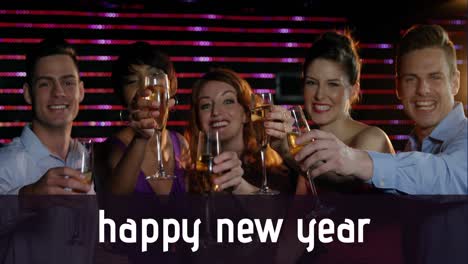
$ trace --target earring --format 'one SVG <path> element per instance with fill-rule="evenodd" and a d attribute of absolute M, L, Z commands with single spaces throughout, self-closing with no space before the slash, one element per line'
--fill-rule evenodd
<path fill-rule="evenodd" d="M 175 95 L 173 96 L 169 99 L 173 99 L 174 101 L 174 105 L 170 110 L 171 112 L 175 112 L 176 111 L 176 107 L 179 103 L 178 97 Z"/>
<path fill-rule="evenodd" d="M 120 110 L 119 115 L 120 121 L 124 122 L 128 122 L 129 120 L 130 114 L 128 110 L 126 109 L 122 109 L 124 110 Z"/>

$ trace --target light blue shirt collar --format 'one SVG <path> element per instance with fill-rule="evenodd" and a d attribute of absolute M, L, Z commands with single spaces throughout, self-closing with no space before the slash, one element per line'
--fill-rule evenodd
<path fill-rule="evenodd" d="M 454 137 L 458 132 L 458 130 L 453 128 L 458 128 L 466 118 L 464 113 L 463 104 L 459 102 L 456 102 L 454 107 L 449 113 L 436 127 L 431 133 L 428 137 L 433 140 L 441 142 L 447 141 L 446 140 Z M 413 129 L 409 137 L 408 143 L 405 149 L 406 151 L 413 150 L 420 150 L 420 146 L 419 146 L 417 137 Z"/>
<path fill-rule="evenodd" d="M 444 142 L 448 139 L 455 137 L 459 131 L 455 128 L 459 127 L 462 122 L 466 119 L 464 112 L 462 103 L 457 102 L 452 110 L 436 127 L 429 136 L 430 138 Z"/>
<path fill-rule="evenodd" d="M 20 137 L 21 141 L 23 144 L 26 151 L 36 160 L 40 160 L 44 158 L 46 158 L 52 155 L 46 146 L 45 147 L 37 136 L 31 129 L 30 125 L 26 125 L 23 129 L 22 133 Z"/>

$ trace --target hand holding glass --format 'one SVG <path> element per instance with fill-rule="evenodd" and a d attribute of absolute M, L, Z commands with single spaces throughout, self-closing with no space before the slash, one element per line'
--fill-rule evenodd
<path fill-rule="evenodd" d="M 207 132 L 209 133 L 201 132 L 199 133 L 197 154 L 196 169 L 196 174 L 197 180 L 200 184 L 200 192 L 205 193 L 209 193 L 213 191 L 218 191 L 219 187 L 213 183 L 213 179 L 221 175 L 213 173 L 214 158 L 219 155 L 221 150 L 220 146 L 219 135 L 217 130 L 212 130 Z"/>
<path fill-rule="evenodd" d="M 169 110 L 168 105 L 170 97 L 170 91 L 168 77 L 163 71 L 159 71 L 156 73 L 152 74 L 145 77 L 145 88 L 151 90 L 151 95 L 150 95 L 144 99 L 156 102 L 158 106 L 159 116 L 155 118 L 156 124 L 155 132 L 156 136 L 157 155 L 156 172 L 155 174 L 146 176 L 146 180 L 167 180 L 176 178 L 174 175 L 170 175 L 165 171 L 163 163 L 162 147 L 161 140 L 162 132 L 166 125 Z"/>

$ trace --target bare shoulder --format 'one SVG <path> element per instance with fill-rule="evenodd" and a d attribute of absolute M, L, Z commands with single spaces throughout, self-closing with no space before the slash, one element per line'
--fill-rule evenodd
<path fill-rule="evenodd" d="M 375 126 L 365 126 L 354 138 L 352 144 L 354 148 L 365 150 L 383 152 L 387 152 L 394 153 L 393 147 L 386 133 L 381 129 Z"/>

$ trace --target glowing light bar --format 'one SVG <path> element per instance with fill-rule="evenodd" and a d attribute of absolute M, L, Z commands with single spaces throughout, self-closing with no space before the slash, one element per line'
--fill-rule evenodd
<path fill-rule="evenodd" d="M 243 42 L 221 41 L 195 41 L 173 40 L 143 40 L 153 45 L 164 46 L 204 46 L 227 47 L 257 47 L 280 48 L 288 47 L 289 48 L 309 48 L 311 44 L 309 43 L 287 42 Z M 86 45 L 90 44 L 95 45 L 127 45 L 135 42 L 137 40 L 125 40 L 103 39 L 67 39 L 71 44 Z M 37 38 L 0 38 L 0 43 L 24 43 L 31 44 L 38 43 L 43 39 Z M 392 48 L 390 44 L 360 44 L 360 48 L 376 48 L 385 49 Z"/>
<path fill-rule="evenodd" d="M 414 121 L 410 120 L 359 120 L 362 122 L 369 125 L 413 125 L 414 123 Z"/>
<path fill-rule="evenodd" d="M 402 110 L 404 105 L 399 104 L 397 105 L 354 105 L 352 108 L 355 110 Z M 80 110 L 122 110 L 125 108 L 120 105 L 80 105 Z M 27 105 L 0 105 L 0 111 L 9 111 L 22 110 L 20 111 L 27 110 L 31 110 L 31 106 Z M 181 110 L 190 110 L 190 106 L 187 104 L 181 104 L 176 106 L 176 109 Z M 260 93 L 264 93 L 268 92 L 275 93 L 275 90 L 271 89 L 254 89 L 255 92 Z"/>
<path fill-rule="evenodd" d="M 367 43 L 369 44 L 363 43 L 359 43 L 359 48 L 363 48 L 380 49 L 392 49 L 393 47 L 393 45 L 392 44 L 384 43 Z"/>
<path fill-rule="evenodd" d="M 200 57 L 178 56 L 174 56 L 170 58 L 174 62 L 235 62 L 258 63 L 303 63 L 304 59 L 302 58 L 270 58 L 248 57 L 218 57 L 204 56 Z M 117 60 L 118 56 L 77 56 L 78 61 L 113 61 Z M 362 62 L 366 64 L 393 64 L 393 59 L 362 59 Z M 0 55 L 0 60 L 25 60 L 25 55 Z"/>
<path fill-rule="evenodd" d="M 391 95 L 395 94 L 395 90 L 393 89 L 361 89 L 360 92 L 362 94 L 393 94 Z"/>
<path fill-rule="evenodd" d="M 359 93 L 366 94 L 395 94 L 395 90 L 393 89 L 362 89 Z M 85 93 L 88 94 L 111 94 L 115 91 L 111 88 L 85 88 Z M 0 94 L 22 94 L 23 90 L 19 88 L 0 88 Z M 177 94 L 190 94 L 192 93 L 192 89 L 190 88 L 180 88 L 177 90 Z M 276 93 L 275 89 L 261 88 L 257 88 L 259 89 L 254 89 L 254 91 L 259 93 L 264 92 L 269 92 L 274 94 Z"/>
<path fill-rule="evenodd" d="M 85 93 L 88 94 L 107 94 L 112 93 L 114 92 L 112 88 L 85 88 Z M 0 94 L 21 94 L 23 93 L 23 89 L 19 88 L 0 88 Z"/>
<path fill-rule="evenodd" d="M 167 121 L 167 125 L 170 126 L 180 126 L 184 127 L 189 125 L 189 122 L 187 121 Z"/>
<path fill-rule="evenodd" d="M 352 109 L 357 110 L 403 110 L 404 108 L 402 104 L 399 104 L 395 105 L 356 105 L 352 106 Z"/>
<path fill-rule="evenodd" d="M 100 94 L 107 94 L 114 93 L 114 89 L 110 88 L 85 88 L 85 93 Z"/>
<path fill-rule="evenodd" d="M 247 78 L 268 79 L 273 79 L 277 76 L 273 73 L 240 73 L 239 75 L 243 78 Z M 82 72 L 81 71 L 80 76 L 85 77 L 111 77 L 111 72 Z M 0 72 L 0 77 L 24 77 L 26 76 L 26 72 Z M 197 78 L 201 77 L 204 73 L 178 73 L 177 76 L 179 78 Z"/>
<path fill-rule="evenodd" d="M 117 60 L 118 56 L 77 56 L 77 59 L 80 61 L 112 61 Z"/>
<path fill-rule="evenodd" d="M 409 136 L 407 135 L 389 135 L 389 138 L 394 141 L 404 141 L 408 140 Z M 99 137 L 95 138 L 79 138 L 82 139 L 89 139 L 94 142 L 99 142 L 97 143 L 103 142 L 107 140 L 107 138 Z M 5 144 L 7 144 L 11 142 L 13 140 L 11 139 L 0 139 L 0 143 Z"/>
<path fill-rule="evenodd" d="M 269 92 L 273 94 L 277 93 L 275 89 L 261 88 L 257 88 L 252 90 L 257 93 L 264 93 Z M 192 89 L 190 88 L 181 88 L 177 89 L 177 94 L 192 94 Z"/>
<path fill-rule="evenodd" d="M 389 135 L 389 137 L 391 140 L 400 141 L 408 140 L 409 138 L 409 136 L 407 135 Z"/>
<path fill-rule="evenodd" d="M 393 64 L 394 62 L 394 60 L 392 59 L 362 59 L 362 62 L 365 64 Z"/>
<path fill-rule="evenodd" d="M 127 126 L 127 122 L 121 121 L 75 121 L 77 122 L 73 122 L 73 126 L 80 127 L 101 127 L 122 126 Z M 0 127 L 23 127 L 29 123 L 27 122 L 0 122 Z M 188 121 L 168 121 L 167 124 L 169 126 L 186 126 L 188 125 Z"/>
<path fill-rule="evenodd" d="M 395 76 L 392 74 L 362 74 L 361 77 L 361 79 L 394 79 Z"/>
<path fill-rule="evenodd" d="M 435 20 L 430 20 L 430 23 L 444 25 L 466 25 L 467 23 L 467 21 L 463 19 L 439 19 Z"/>
<path fill-rule="evenodd" d="M 81 72 L 80 75 L 82 77 L 111 77 L 111 72 Z"/>
<path fill-rule="evenodd" d="M 25 60 L 26 56 L 22 55 L 0 55 L 0 60 Z"/>
<path fill-rule="evenodd" d="M 189 31 L 196 32 L 240 33 L 271 34 L 321 34 L 330 30 L 325 29 L 295 28 L 259 28 L 217 27 L 191 26 L 167 26 L 145 25 L 121 25 L 99 24 L 69 24 L 47 23 L 24 23 L 4 22 L 0 22 L 0 28 L 22 28 L 45 29 L 80 29 L 103 30 L 132 30 L 155 31 L 166 31 L 185 32 Z"/>
<path fill-rule="evenodd" d="M 76 139 L 85 140 L 91 140 L 92 142 L 99 143 L 103 142 L 107 140 L 108 139 L 104 137 L 100 137 L 84 138 L 80 138 L 82 137 Z"/>
<path fill-rule="evenodd" d="M 263 89 L 254 89 L 252 90 L 256 93 L 269 93 L 276 94 L 276 90 L 274 89 L 267 89 L 261 88 Z"/>
<path fill-rule="evenodd" d="M 80 105 L 79 109 L 82 110 L 123 110 L 124 108 L 123 106 L 119 105 Z"/>
<path fill-rule="evenodd" d="M 0 94 L 21 94 L 23 93 L 23 89 L 15 88 L 0 88 Z"/>
<path fill-rule="evenodd" d="M 75 121 L 77 122 L 73 122 L 73 126 L 78 126 L 82 127 L 83 126 L 100 127 L 119 126 L 126 126 L 127 124 L 127 122 L 121 121 Z"/>
<path fill-rule="evenodd" d="M 273 73 L 239 73 L 239 75 L 243 78 L 248 78 L 267 79 L 274 79 L 276 75 Z M 179 78 L 199 78 L 205 73 L 178 73 L 177 76 Z"/>
<path fill-rule="evenodd" d="M 466 32 L 462 31 L 448 31 L 449 36 L 465 36 L 466 34 Z M 401 30 L 400 33 L 400 35 L 402 35 L 406 32 L 405 30 Z"/>
<path fill-rule="evenodd" d="M 119 105 L 80 105 L 79 109 L 82 110 L 120 110 L 124 109 L 123 106 Z M 0 111 L 26 111 L 31 110 L 31 106 L 29 105 L 0 105 Z"/>
<path fill-rule="evenodd" d="M 31 106 L 29 105 L 0 105 L 0 111 L 22 111 L 31 110 Z"/>
<path fill-rule="evenodd" d="M 67 16 L 90 17 L 119 18 L 140 18 L 163 19 L 199 19 L 216 20 L 261 21 L 279 21 L 322 22 L 346 22 L 347 18 L 333 17 L 315 17 L 293 16 L 237 16 L 231 15 L 209 14 L 168 14 L 146 13 L 127 13 L 105 12 L 85 12 L 75 11 L 53 10 L 0 10 L 0 14 L 9 15 L 19 15 L 52 16 Z"/>

